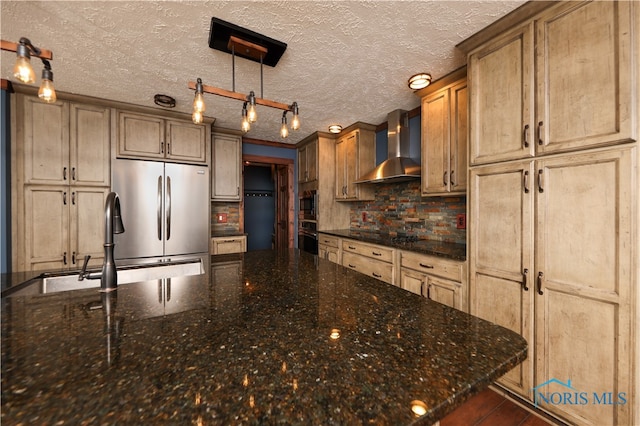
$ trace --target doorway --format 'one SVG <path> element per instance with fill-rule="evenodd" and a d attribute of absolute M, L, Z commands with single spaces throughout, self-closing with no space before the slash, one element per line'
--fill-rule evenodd
<path fill-rule="evenodd" d="M 244 231 L 247 235 L 247 251 L 270 249 L 285 249 L 294 247 L 294 223 L 293 160 L 289 159 L 243 155 L 243 182 L 244 194 L 242 206 Z"/>

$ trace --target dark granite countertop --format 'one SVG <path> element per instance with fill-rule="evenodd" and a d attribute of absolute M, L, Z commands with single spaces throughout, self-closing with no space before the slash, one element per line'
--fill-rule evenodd
<path fill-rule="evenodd" d="M 387 233 L 381 233 L 372 231 L 368 231 L 348 229 L 340 230 L 323 230 L 319 232 L 340 237 L 352 239 L 391 247 L 423 254 L 437 256 L 453 260 L 466 261 L 466 244 L 449 243 L 441 241 L 420 239 L 413 242 L 401 242 L 395 241 L 396 235 L 391 235 Z"/>
<path fill-rule="evenodd" d="M 519 334 L 298 250 L 284 252 L 266 251 L 213 257 L 204 275 L 122 285 L 110 294 L 91 289 L 32 296 L 15 295 L 2 298 L 2 415 L 2 424 L 285 424 L 431 424 L 525 359 L 527 344 Z M 418 417 L 411 412 L 412 401 L 423 401 L 427 414 Z"/>

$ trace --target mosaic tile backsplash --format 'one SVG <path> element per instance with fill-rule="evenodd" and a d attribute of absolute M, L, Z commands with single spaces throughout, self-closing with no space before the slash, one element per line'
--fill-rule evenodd
<path fill-rule="evenodd" d="M 410 235 L 425 239 L 466 244 L 466 229 L 456 229 L 457 215 L 466 213 L 466 196 L 432 197 L 420 197 L 420 180 L 407 182 L 383 184 L 376 184 L 375 201 L 354 202 L 350 210 L 350 229 L 367 230 L 402 235 Z M 362 219 L 366 215 L 366 222 Z"/>
<path fill-rule="evenodd" d="M 234 202 L 225 203 L 227 202 L 211 202 L 211 230 L 212 234 L 219 232 L 238 231 L 240 228 L 239 202 L 232 203 Z M 227 215 L 227 223 L 217 223 L 217 213 L 223 213 Z"/>

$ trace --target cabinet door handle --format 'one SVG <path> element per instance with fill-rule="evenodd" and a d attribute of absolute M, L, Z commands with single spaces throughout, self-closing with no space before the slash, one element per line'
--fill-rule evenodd
<path fill-rule="evenodd" d="M 356 267 L 356 266 L 352 264 L 348 264 L 349 267 L 355 269 Z"/>
<path fill-rule="evenodd" d="M 434 267 L 433 265 L 423 264 L 424 263 L 419 263 L 420 266 L 424 268 L 431 269 L 435 268 Z"/>
<path fill-rule="evenodd" d="M 64 167 L 63 170 L 63 180 L 67 180 L 67 167 Z"/>
<path fill-rule="evenodd" d="M 423 296 L 424 298 L 424 282 L 421 282 L 420 287 L 420 296 Z"/>
<path fill-rule="evenodd" d="M 543 272 L 539 272 L 537 278 L 537 284 L 538 290 L 537 290 L 539 295 L 543 295 Z"/>
<path fill-rule="evenodd" d="M 432 300 L 430 296 L 431 284 L 428 284 L 427 287 L 427 296 L 426 294 L 427 299 Z"/>
<path fill-rule="evenodd" d="M 71 172 L 71 179 L 75 181 L 76 179 L 76 168 L 74 167 L 72 167 Z"/>
<path fill-rule="evenodd" d="M 539 169 L 538 174 L 538 189 L 540 193 L 543 193 L 544 191 L 543 171 L 542 169 Z"/>
<path fill-rule="evenodd" d="M 449 179 L 451 186 L 455 186 L 454 177 L 454 171 L 453 169 L 450 173 L 450 179 Z"/>
<path fill-rule="evenodd" d="M 524 268 L 523 273 L 523 280 L 522 287 L 524 291 L 528 291 L 527 279 L 528 275 L 528 269 L 526 268 Z"/>
<path fill-rule="evenodd" d="M 541 120 L 538 124 L 537 129 L 537 133 L 538 145 L 543 145 L 544 143 L 543 139 L 542 138 L 543 127 L 543 123 Z"/>
<path fill-rule="evenodd" d="M 171 147 L 170 142 L 167 142 L 167 154 L 169 154 L 170 156 L 171 152 Z"/>
<path fill-rule="evenodd" d="M 525 170 L 523 174 L 523 183 L 524 193 L 529 193 L 529 171 Z"/>
<path fill-rule="evenodd" d="M 73 191 L 72 194 L 72 205 L 75 205 L 76 203 L 75 191 Z"/>
<path fill-rule="evenodd" d="M 383 276 L 379 274 L 378 274 L 374 272 L 373 274 L 372 272 L 372 276 L 376 278 L 380 278 Z"/>
<path fill-rule="evenodd" d="M 63 191 L 63 205 L 67 205 L 67 192 L 65 191 Z"/>
<path fill-rule="evenodd" d="M 67 265 L 67 252 L 65 252 L 67 251 L 63 252 L 63 264 L 66 265 Z"/>
<path fill-rule="evenodd" d="M 443 174 L 443 184 L 446 185 L 448 184 L 447 179 L 447 173 L 446 170 Z"/>
<path fill-rule="evenodd" d="M 72 264 L 76 265 L 74 264 L 76 264 L 76 253 L 74 250 L 72 253 Z"/>
<path fill-rule="evenodd" d="M 239 196 L 240 195 L 239 186 L 237 186 L 237 194 L 235 195 Z"/>
<path fill-rule="evenodd" d="M 525 148 L 529 147 L 529 131 L 530 127 L 528 124 L 524 126 L 523 135 L 523 145 Z"/>
<path fill-rule="evenodd" d="M 382 253 L 377 252 L 373 252 L 371 253 L 375 256 L 382 256 Z"/>
<path fill-rule="evenodd" d="M 355 250 L 356 248 L 356 247 L 349 245 L 348 244 L 348 248 L 352 250 Z"/>
<path fill-rule="evenodd" d="M 163 154 L 164 154 L 164 142 L 162 141 L 160 141 L 160 153 Z"/>

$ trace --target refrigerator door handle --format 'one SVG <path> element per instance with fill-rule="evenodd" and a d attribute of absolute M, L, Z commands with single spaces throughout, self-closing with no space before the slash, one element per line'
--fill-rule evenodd
<path fill-rule="evenodd" d="M 157 191 L 157 234 L 158 240 L 162 240 L 162 176 L 158 176 Z"/>
<path fill-rule="evenodd" d="M 165 215 L 166 213 L 166 240 L 168 241 L 171 236 L 171 178 L 167 175 L 166 182 L 166 198 L 165 202 L 166 210 Z"/>

